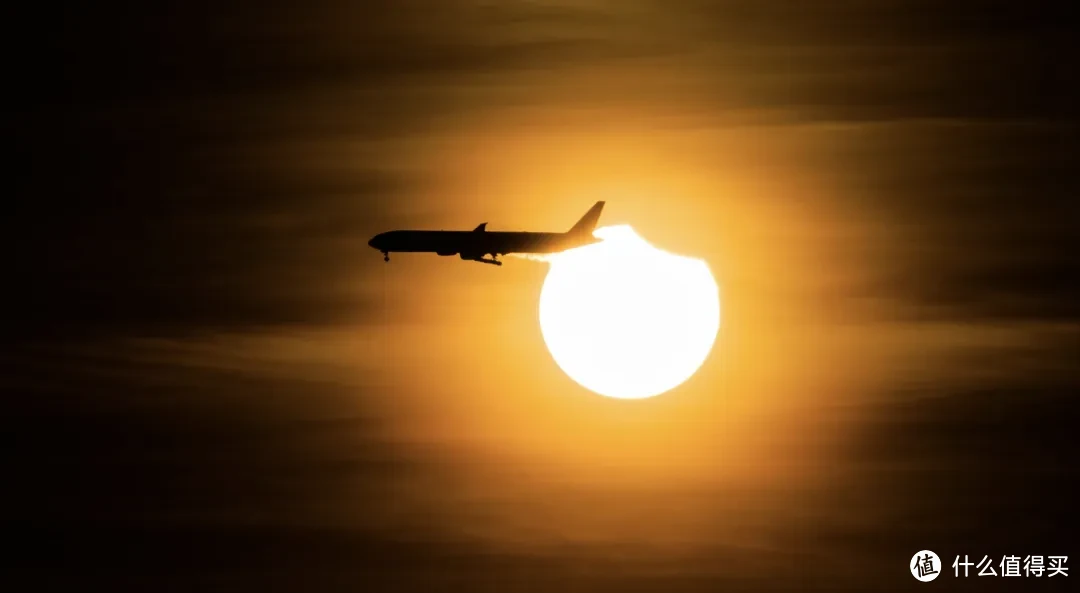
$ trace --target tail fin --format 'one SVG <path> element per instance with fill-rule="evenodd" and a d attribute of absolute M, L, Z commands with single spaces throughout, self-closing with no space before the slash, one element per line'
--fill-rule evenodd
<path fill-rule="evenodd" d="M 596 226 L 602 210 L 605 204 L 605 201 L 598 201 L 590 209 L 570 230 L 568 234 L 583 234 L 587 236 L 591 235 Z"/>

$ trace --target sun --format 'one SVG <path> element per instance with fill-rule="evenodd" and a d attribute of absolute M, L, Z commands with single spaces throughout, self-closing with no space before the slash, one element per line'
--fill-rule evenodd
<path fill-rule="evenodd" d="M 628 399 L 648 398 L 666 392 L 690 378 L 708 357 L 716 338 L 720 320 L 719 289 L 705 261 L 668 253 L 651 246 L 628 226 L 598 228 L 594 235 L 604 241 L 551 256 L 550 269 L 540 294 L 539 315 L 542 335 L 556 363 L 568 376 L 585 388 L 605 396 Z"/>

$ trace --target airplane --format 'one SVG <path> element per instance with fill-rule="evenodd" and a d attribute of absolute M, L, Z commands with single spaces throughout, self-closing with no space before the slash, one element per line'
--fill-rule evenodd
<path fill-rule="evenodd" d="M 564 233 L 536 232 L 488 232 L 484 222 L 471 231 L 393 230 L 373 236 L 368 245 L 382 252 L 387 263 L 391 252 L 432 252 L 442 256 L 459 255 L 462 260 L 473 261 L 500 266 L 499 255 L 518 253 L 551 253 L 598 242 L 592 235 L 605 203 L 599 200 L 570 230 Z"/>

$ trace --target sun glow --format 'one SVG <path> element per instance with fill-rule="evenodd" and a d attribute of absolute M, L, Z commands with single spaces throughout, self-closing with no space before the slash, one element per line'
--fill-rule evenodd
<path fill-rule="evenodd" d="M 703 363 L 711 350 L 719 328 L 720 310 L 718 287 L 705 261 L 664 252 L 643 240 L 629 225 L 599 228 L 593 234 L 604 241 L 550 256 L 550 269 L 541 292 L 539 313 L 542 335 L 557 365 L 579 384 L 601 395 L 629 399 L 648 398 L 665 392 L 688 380 Z"/>

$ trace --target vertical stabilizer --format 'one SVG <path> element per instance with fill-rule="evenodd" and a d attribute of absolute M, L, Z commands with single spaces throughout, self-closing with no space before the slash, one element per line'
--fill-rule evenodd
<path fill-rule="evenodd" d="M 570 234 L 583 234 L 590 237 L 596 226 L 605 203 L 604 201 L 597 201 L 590 209 L 569 231 Z"/>

